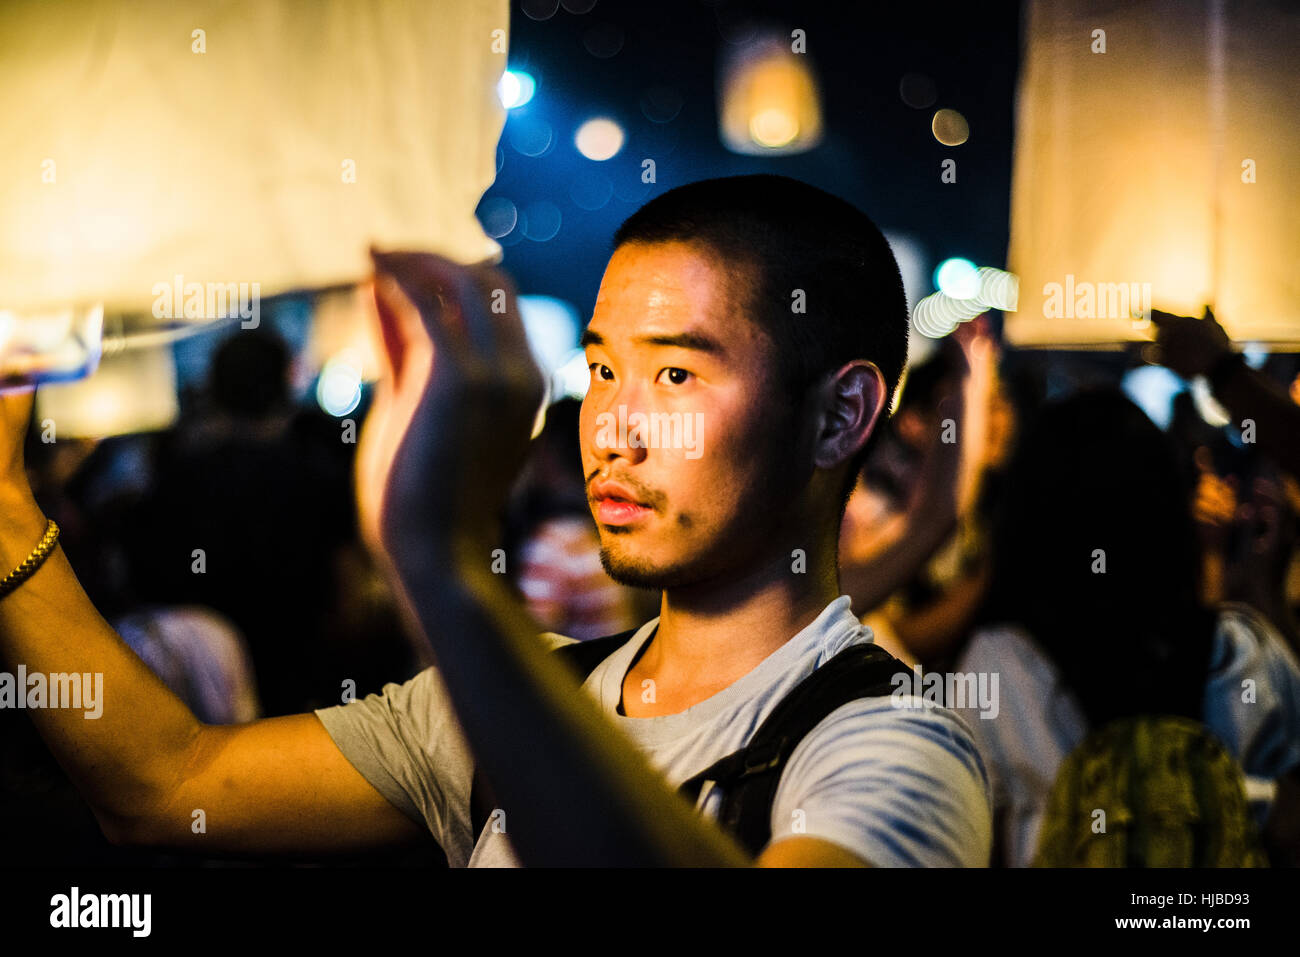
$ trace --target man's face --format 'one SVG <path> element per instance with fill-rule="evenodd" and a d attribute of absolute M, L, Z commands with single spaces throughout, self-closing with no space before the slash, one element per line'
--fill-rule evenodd
<path fill-rule="evenodd" d="M 707 581 L 751 560 L 773 544 L 768 534 L 808 478 L 799 476 L 791 416 L 794 403 L 779 384 L 774 346 L 747 315 L 747 304 L 732 300 L 727 273 L 697 248 L 683 243 L 629 244 L 617 248 L 606 269 L 591 322 L 583 339 L 592 379 L 581 412 L 581 446 L 589 503 L 600 532 L 602 564 L 615 580 L 642 587 L 667 588 Z"/>

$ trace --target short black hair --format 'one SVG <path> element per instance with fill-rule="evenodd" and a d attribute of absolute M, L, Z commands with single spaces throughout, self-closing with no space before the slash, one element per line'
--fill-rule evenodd
<path fill-rule="evenodd" d="M 845 500 L 888 415 L 908 354 L 909 313 L 900 271 L 891 249 L 873 220 L 848 202 L 814 186 L 781 175 L 757 174 L 703 180 L 677 187 L 649 201 L 622 224 L 613 238 L 614 249 L 628 243 L 688 242 L 697 244 L 729 266 L 736 284 L 751 282 L 748 306 L 754 319 L 775 343 L 785 386 L 798 402 L 814 382 L 853 359 L 868 359 L 880 369 L 887 389 L 885 411 L 871 439 L 851 463 Z M 802 290 L 805 312 L 795 312 L 796 290 Z"/>

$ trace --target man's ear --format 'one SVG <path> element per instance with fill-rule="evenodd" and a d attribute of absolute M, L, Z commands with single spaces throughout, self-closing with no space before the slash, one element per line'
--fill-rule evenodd
<path fill-rule="evenodd" d="M 852 360 L 825 380 L 819 390 L 819 421 L 814 453 L 814 464 L 819 468 L 830 470 L 851 459 L 866 443 L 884 410 L 887 390 L 882 373 L 874 363 L 864 360 Z"/>

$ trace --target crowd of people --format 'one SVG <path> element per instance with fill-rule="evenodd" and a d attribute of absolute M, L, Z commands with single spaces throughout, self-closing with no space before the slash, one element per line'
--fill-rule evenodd
<path fill-rule="evenodd" d="M 1187 380 L 1204 375 L 1231 422 L 1211 428 L 1184 398 L 1176 399 L 1172 425 L 1163 431 L 1104 374 L 1048 375 L 1041 357 L 1003 351 L 988 316 L 965 324 L 907 372 L 895 413 L 877 429 L 849 500 L 840 540 L 840 588 L 879 644 L 921 671 L 947 676 L 945 699 L 970 725 L 993 788 L 993 865 L 1112 863 L 1170 855 L 1169 863 L 1296 863 L 1300 770 L 1300 570 L 1296 523 L 1300 514 L 1300 375 L 1286 355 L 1259 371 L 1244 364 L 1211 314 L 1198 319 L 1157 314 L 1158 360 Z M 409 637 L 388 584 L 360 539 L 352 489 L 355 450 L 331 417 L 290 401 L 287 346 L 268 329 L 234 335 L 221 347 L 204 389 L 186 397 L 183 421 L 165 434 L 49 444 L 30 432 L 25 453 L 31 484 L 90 599 L 114 628 L 199 720 L 220 725 L 328 708 L 409 679 L 430 664 L 428 649 Z M 502 568 L 542 630 L 583 640 L 630 630 L 657 614 L 658 596 L 607 577 L 580 463 L 578 400 L 553 403 L 503 517 Z M 169 863 L 179 858 L 111 846 L 23 713 L 0 712 L 0 826 L 11 849 L 39 842 L 46 860 Z M 1119 850 L 1077 849 L 1055 832 L 1062 816 L 1099 803 L 1127 811 L 1109 824 Z M 953 700 L 966 675 L 996 678 L 994 700 Z M 1210 828 L 1218 838 L 1179 859 L 1180 828 Z M 1102 799 L 1123 767 L 1127 792 Z M 1153 807 L 1164 824 L 1155 838 L 1145 831 Z"/>
<path fill-rule="evenodd" d="M 1061 767 L 1092 733 L 1146 716 L 1180 716 L 1209 731 L 1241 776 L 1252 822 L 1275 863 L 1295 864 L 1296 792 L 1300 762 L 1300 564 L 1296 546 L 1300 491 L 1294 451 L 1300 430 L 1296 367 L 1286 356 L 1257 372 L 1232 351 L 1213 315 L 1198 319 L 1159 314 L 1159 358 L 1188 380 L 1208 372 L 1215 396 L 1231 414 L 1228 426 L 1210 427 L 1182 392 L 1169 431 L 1163 431 L 1112 381 L 1081 379 L 1050 399 L 1046 379 L 1009 360 L 981 385 L 981 326 L 960 332 L 926 364 L 911 371 L 887 444 L 866 466 L 845 533 L 842 580 L 882 642 L 902 658 L 942 673 L 999 676 L 996 713 L 974 701 L 947 701 L 967 717 L 993 779 L 995 829 L 993 862 L 1014 867 L 1044 862 L 1087 863 L 1067 852 L 1051 858 L 1040 845 L 1054 787 L 1069 798 Z M 1124 799 L 1171 804 L 1170 833 L 1216 811 L 1178 793 Z M 974 418 L 966 449 L 944 444 L 943 422 L 958 426 Z M 1100 759 L 1110 782 L 1119 778 L 1128 754 L 1113 746 Z M 917 538 L 938 545 L 900 565 L 898 543 Z"/>

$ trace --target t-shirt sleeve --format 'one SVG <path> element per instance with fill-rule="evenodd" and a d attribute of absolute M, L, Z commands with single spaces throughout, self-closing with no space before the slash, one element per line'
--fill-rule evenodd
<path fill-rule="evenodd" d="M 772 843 L 797 836 L 817 837 L 836 844 L 875 866 L 987 866 L 991 849 L 992 819 L 988 778 L 969 729 L 951 710 L 937 707 L 898 708 L 886 701 L 854 701 L 838 709 L 819 724 L 795 749 L 780 781 L 772 809 Z"/>
<path fill-rule="evenodd" d="M 346 704 L 314 711 L 346 759 L 392 804 L 429 830 L 453 867 L 466 865 L 478 836 L 472 833 L 469 804 L 475 762 L 436 666 L 429 667 L 404 683 L 387 683 L 380 692 Z M 574 640 L 546 632 L 539 639 L 547 651 Z"/>
<path fill-rule="evenodd" d="M 386 799 L 417 823 L 426 826 L 454 866 L 459 853 L 467 860 L 472 847 L 468 809 L 474 762 L 436 669 L 430 667 L 404 683 L 387 683 L 380 692 L 344 705 L 314 711 L 344 756 Z"/>

